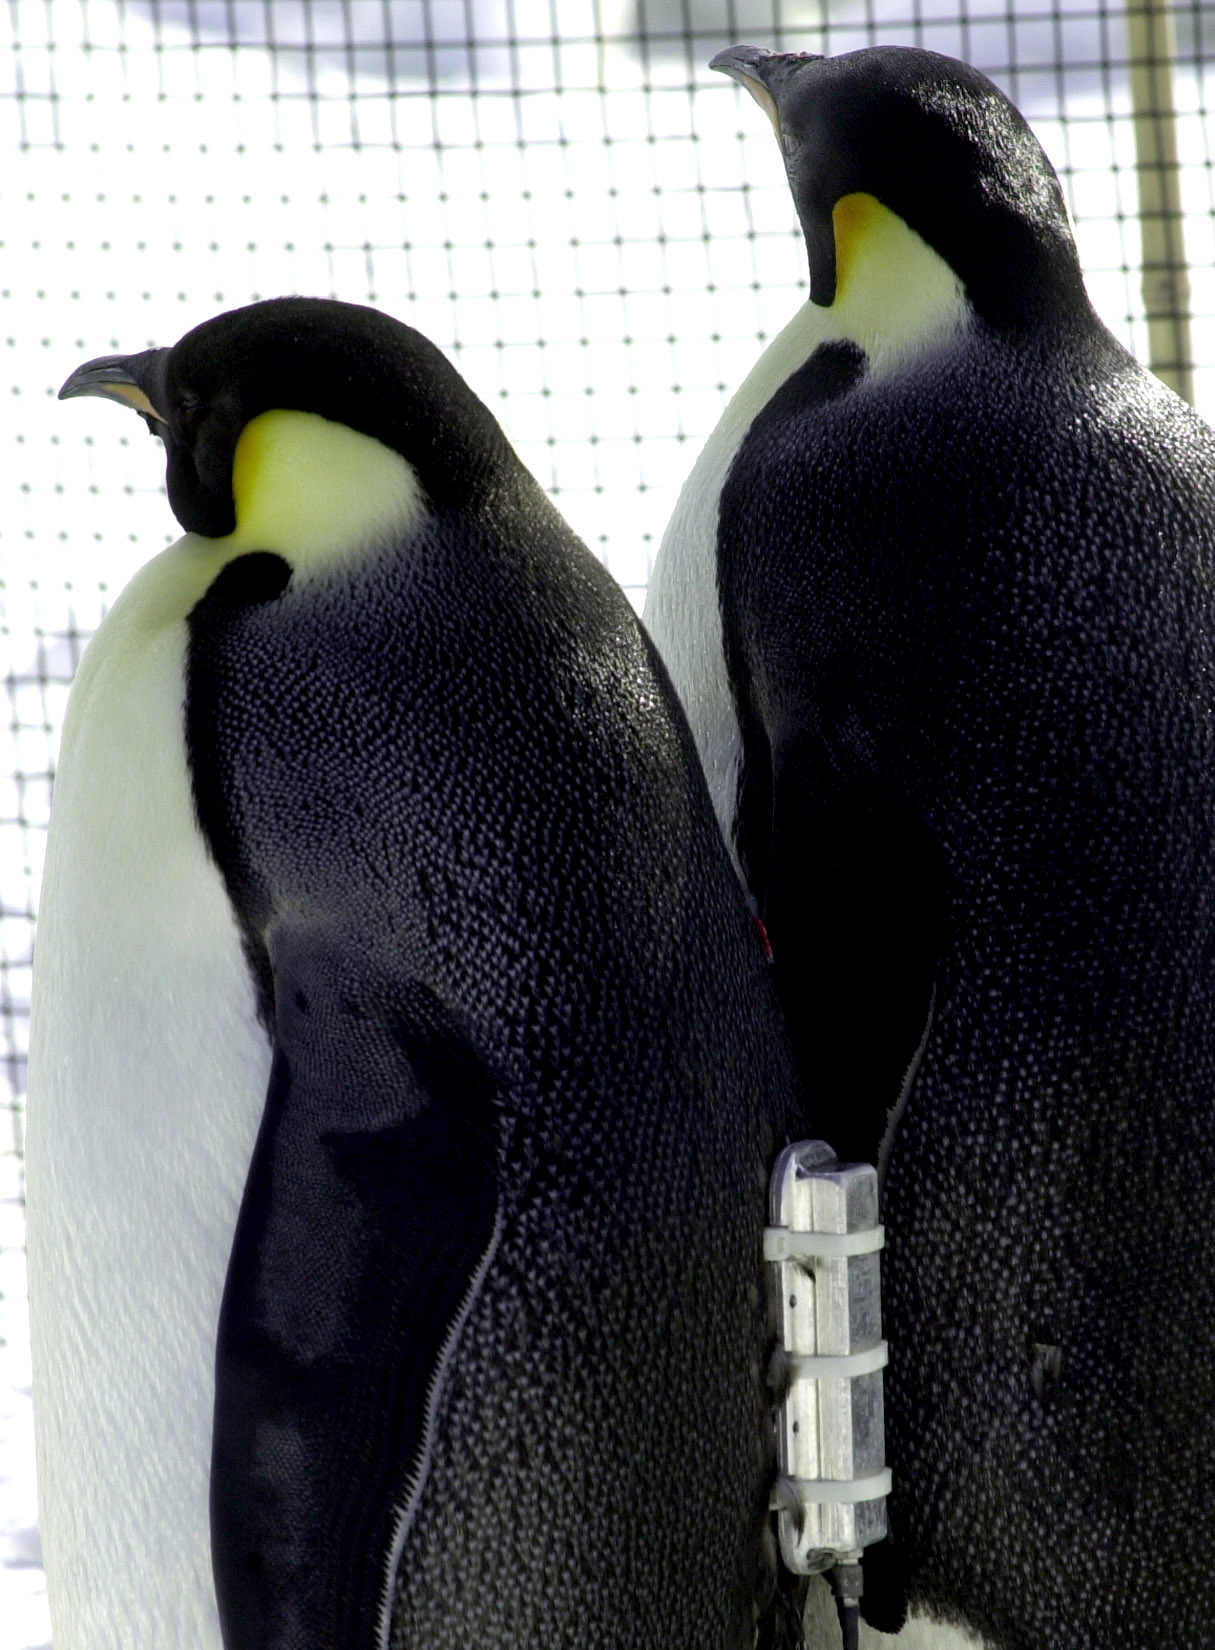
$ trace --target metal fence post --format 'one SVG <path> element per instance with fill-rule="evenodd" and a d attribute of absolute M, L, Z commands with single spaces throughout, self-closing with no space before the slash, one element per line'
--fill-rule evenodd
<path fill-rule="evenodd" d="M 1190 289 L 1185 252 L 1173 84 L 1174 38 L 1169 0 L 1133 0 L 1126 13 L 1142 254 L 1142 290 L 1148 329 L 1149 368 L 1189 403 L 1193 401 L 1193 363 L 1190 322 Z"/>

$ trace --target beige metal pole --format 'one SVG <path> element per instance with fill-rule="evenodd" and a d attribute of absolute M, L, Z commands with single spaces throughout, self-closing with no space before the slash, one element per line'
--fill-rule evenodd
<path fill-rule="evenodd" d="M 1193 367 L 1190 322 L 1190 288 L 1185 254 L 1172 71 L 1174 48 L 1172 18 L 1168 0 L 1128 0 L 1126 10 L 1141 233 L 1144 301 L 1148 326 L 1149 368 L 1188 402 L 1193 400 Z"/>

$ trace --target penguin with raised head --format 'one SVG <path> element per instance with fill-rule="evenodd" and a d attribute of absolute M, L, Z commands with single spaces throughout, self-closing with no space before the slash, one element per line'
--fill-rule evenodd
<path fill-rule="evenodd" d="M 1089 305 L 1058 179 L 1022 117 L 984 75 L 936 53 L 886 47 L 821 58 L 736 47 L 713 60 L 755 95 L 775 125 L 810 257 L 810 297 L 737 393 L 690 476 L 662 547 L 645 616 L 685 701 L 725 826 L 768 932 L 807 1091 L 818 1106 L 812 1132 L 884 1168 L 887 1459 L 894 1475 L 890 1542 L 868 1558 L 865 1614 L 894 1631 L 910 1605 L 915 1644 L 936 1643 L 931 1620 L 957 1623 L 991 1650 L 1132 1650 L 1215 1638 L 1215 953 L 1215 434 L 1114 341 Z"/>
<path fill-rule="evenodd" d="M 56 787 L 38 941 L 29 1117 L 29 1251 L 41 1509 L 56 1650 L 311 1650 L 702 1645 L 748 1650 L 764 1621 L 765 1530 L 773 1451 L 763 1360 L 762 1193 L 774 1152 L 801 1127 L 799 1096 L 763 948 L 719 837 L 686 722 L 623 594 L 559 517 L 467 384 L 419 333 L 369 308 L 285 298 L 219 316 L 165 349 L 89 362 L 60 393 L 109 396 L 134 407 L 166 445 L 169 502 L 186 535 L 136 575 L 90 642 L 71 696 Z"/>

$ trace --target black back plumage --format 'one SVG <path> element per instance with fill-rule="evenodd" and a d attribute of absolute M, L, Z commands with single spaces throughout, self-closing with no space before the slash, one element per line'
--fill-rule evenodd
<path fill-rule="evenodd" d="M 689 737 L 665 677 L 620 591 L 559 518 L 468 390 L 423 339 L 371 312 L 298 300 L 221 318 L 154 367 L 169 399 L 197 421 L 233 383 L 215 439 L 229 450 L 251 412 L 301 400 L 263 377 L 277 337 L 311 409 L 393 442 L 418 471 L 428 508 L 406 539 L 300 581 L 283 555 L 253 551 L 231 561 L 190 614 L 185 725 L 198 816 L 231 896 L 275 1053 L 270 1089 L 232 1253 L 219 1336 L 212 1504 L 217 1587 L 228 1648 L 373 1645 L 390 1600 L 392 1646 L 751 1645 L 760 1599 L 770 1459 L 759 1247 L 766 1175 L 778 1145 L 798 1131 L 799 1099 L 760 940 L 724 856 Z M 343 386 L 370 359 L 377 394 L 350 397 Z M 239 365 L 243 332 L 260 367 L 250 389 Z M 170 413 L 169 451 L 192 437 Z"/>
<path fill-rule="evenodd" d="M 1108 336 L 1069 275 L 1037 282 L 1037 306 L 993 303 L 1006 234 L 966 214 L 967 201 L 936 186 L 1003 156 L 999 189 L 983 190 L 1057 266 L 1060 207 L 1039 224 L 1034 207 L 1059 189 L 1038 147 L 1021 142 L 1024 123 L 990 86 L 976 120 L 969 91 L 977 76 L 927 53 L 874 52 L 839 61 L 790 60 L 804 108 L 866 83 L 868 171 L 852 170 L 846 188 L 865 189 L 928 235 L 946 220 L 976 314 L 963 331 L 877 381 L 860 347 L 823 344 L 753 421 L 722 492 L 717 549 L 726 650 L 744 732 L 738 844 L 772 939 L 817 1128 L 837 1149 L 873 1160 L 884 1151 L 884 1280 L 893 1541 L 867 1562 L 866 1613 L 893 1631 L 907 1599 L 982 1633 L 1003 1650 L 1134 1650 L 1163 1641 L 1206 1645 L 1215 1633 L 1215 436 Z M 919 85 L 920 130 L 903 119 L 884 170 L 886 85 Z M 901 1111 L 887 1127 L 905 1069 L 923 1047 Z"/>

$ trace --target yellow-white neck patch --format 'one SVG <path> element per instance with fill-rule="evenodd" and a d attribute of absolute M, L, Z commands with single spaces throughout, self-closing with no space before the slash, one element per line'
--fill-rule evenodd
<path fill-rule="evenodd" d="M 72 708 L 101 691 L 93 677 L 122 679 L 143 668 L 143 661 L 191 611 L 226 565 L 247 552 L 265 549 L 281 555 L 293 569 L 293 583 L 333 567 L 356 565 L 362 556 L 410 531 L 426 511 L 425 499 L 412 466 L 380 442 L 319 416 L 293 411 L 271 411 L 250 422 L 238 440 L 233 477 L 237 524 L 234 533 L 214 539 L 188 533 L 142 568 L 122 592 L 84 656 L 72 695 Z M 75 713 L 70 706 L 64 733 L 65 753 L 75 737 Z"/>
<path fill-rule="evenodd" d="M 234 532 L 221 542 L 232 554 L 261 548 L 281 555 L 302 577 L 360 559 L 362 555 L 413 530 L 426 510 L 425 497 L 413 467 L 398 453 L 373 438 L 312 413 L 277 408 L 252 419 L 238 439 L 233 462 L 233 491 L 237 524 Z"/>
<path fill-rule="evenodd" d="M 875 375 L 941 343 L 968 322 L 972 314 L 963 284 L 955 272 L 909 225 L 870 194 L 853 193 L 838 200 L 832 210 L 836 257 L 836 293 L 832 304 L 806 319 L 818 335 L 817 342 L 851 339 L 867 354 L 870 373 Z"/>

